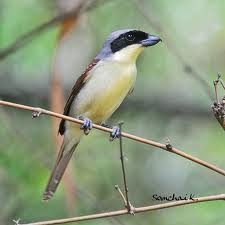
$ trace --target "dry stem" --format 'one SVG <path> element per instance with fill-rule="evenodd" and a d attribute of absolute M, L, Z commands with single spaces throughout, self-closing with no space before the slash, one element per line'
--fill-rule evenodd
<path fill-rule="evenodd" d="M 221 194 L 219 195 L 210 196 L 204 197 L 194 198 L 194 200 L 183 200 L 166 203 L 149 206 L 135 208 L 135 213 L 139 213 L 161 209 L 169 208 L 174 207 L 190 204 L 205 202 L 210 201 L 225 200 L 225 194 Z M 26 224 L 17 224 L 20 225 L 47 225 L 62 224 L 74 222 L 91 220 L 96 219 L 110 217 L 116 216 L 129 214 L 129 212 L 125 209 L 122 210 L 107 212 L 96 214 L 89 215 L 76 217 L 64 219 L 51 220 L 47 221 L 37 222 Z"/>
<path fill-rule="evenodd" d="M 134 211 L 132 205 L 130 203 L 128 193 L 128 187 L 126 179 L 126 174 L 124 162 L 124 157 L 122 141 L 122 136 L 121 134 L 119 138 L 120 148 L 120 157 L 122 169 L 123 178 L 124 186 L 125 196 L 126 202 L 125 206 L 130 214 L 134 215 Z M 120 122 L 119 124 L 120 132 L 122 132 L 122 126 L 123 122 Z M 123 197 L 122 197 L 124 200 L 124 197 L 122 193 L 122 192 L 118 186 L 117 188 L 116 188 Z"/>
<path fill-rule="evenodd" d="M 214 86 L 215 94 L 215 100 L 213 106 L 212 104 L 212 109 L 214 113 L 214 115 L 217 120 L 223 129 L 225 130 L 225 95 L 220 101 L 218 94 L 218 84 L 220 84 L 223 88 L 225 91 L 225 85 L 222 79 L 220 74 L 218 74 L 218 78 L 213 82 Z"/>
<path fill-rule="evenodd" d="M 149 145 L 159 148 L 178 155 L 182 157 L 192 161 L 203 166 L 220 174 L 224 176 L 225 176 L 225 171 L 210 163 L 208 163 L 198 158 L 183 152 L 180 150 L 171 146 L 172 147 L 168 149 L 167 145 L 147 139 L 123 132 L 121 134 L 122 136 L 127 138 L 133 140 Z M 2 105 L 16 108 L 21 109 L 27 110 L 38 113 L 39 114 L 44 114 L 73 122 L 80 124 L 83 124 L 83 121 L 78 119 L 67 116 L 57 113 L 40 108 L 33 107 L 14 103 L 0 100 L 0 105 Z M 105 132 L 111 133 L 112 129 L 104 127 L 99 125 L 93 124 L 93 128 L 104 131 Z"/>

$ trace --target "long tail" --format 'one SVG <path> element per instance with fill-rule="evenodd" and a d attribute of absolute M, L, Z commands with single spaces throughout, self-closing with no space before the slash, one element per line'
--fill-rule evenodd
<path fill-rule="evenodd" d="M 65 141 L 65 137 L 59 153 L 56 163 L 49 179 L 43 195 L 43 200 L 45 201 L 49 200 L 52 197 L 56 190 L 60 182 L 73 153 L 75 150 L 78 144 L 79 144 L 80 138 L 75 138 L 69 141 L 70 142 Z"/>

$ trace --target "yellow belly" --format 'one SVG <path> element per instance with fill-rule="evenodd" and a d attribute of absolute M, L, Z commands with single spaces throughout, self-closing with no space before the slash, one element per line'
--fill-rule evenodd
<path fill-rule="evenodd" d="M 100 95 L 86 106 L 84 110 L 86 116 L 92 120 L 96 123 L 100 123 L 105 120 L 109 118 L 116 109 L 117 109 L 124 99 L 129 91 L 131 87 L 131 81 L 125 78 L 123 78 L 119 80 L 119 81 L 103 90 L 102 89 L 102 94 Z"/>
<path fill-rule="evenodd" d="M 77 98 L 73 113 L 76 116 L 82 115 L 90 119 L 95 123 L 101 123 L 108 119 L 112 114 L 119 106 L 127 95 L 130 90 L 133 86 L 136 79 L 136 68 L 135 64 L 127 65 L 117 65 L 111 63 L 106 65 L 106 63 L 102 65 L 92 74 L 90 79 L 85 86 L 83 90 L 82 89 Z"/>

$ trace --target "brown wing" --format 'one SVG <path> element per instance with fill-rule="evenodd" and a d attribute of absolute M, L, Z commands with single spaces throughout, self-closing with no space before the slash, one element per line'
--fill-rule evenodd
<path fill-rule="evenodd" d="M 88 66 L 86 69 L 77 80 L 73 88 L 72 89 L 71 93 L 66 103 L 64 110 L 64 115 L 68 115 L 69 114 L 72 103 L 79 92 L 85 83 L 90 70 L 100 61 L 98 59 L 94 59 Z M 65 130 L 65 121 L 63 118 L 60 123 L 58 132 L 62 135 L 64 134 Z"/>

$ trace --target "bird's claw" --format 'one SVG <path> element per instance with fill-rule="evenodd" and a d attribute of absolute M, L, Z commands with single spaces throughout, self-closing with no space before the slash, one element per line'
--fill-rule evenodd
<path fill-rule="evenodd" d="M 80 127 L 81 130 L 83 130 L 85 135 L 88 135 L 91 129 L 92 129 L 93 123 L 90 119 L 86 118 L 85 118 L 82 116 L 80 116 L 79 119 L 83 120 L 83 123 Z"/>
<path fill-rule="evenodd" d="M 109 140 L 112 141 L 116 139 L 116 138 L 120 138 L 121 134 L 121 131 L 119 127 L 117 126 L 113 126 L 112 131 L 110 134 L 110 136 Z"/>

